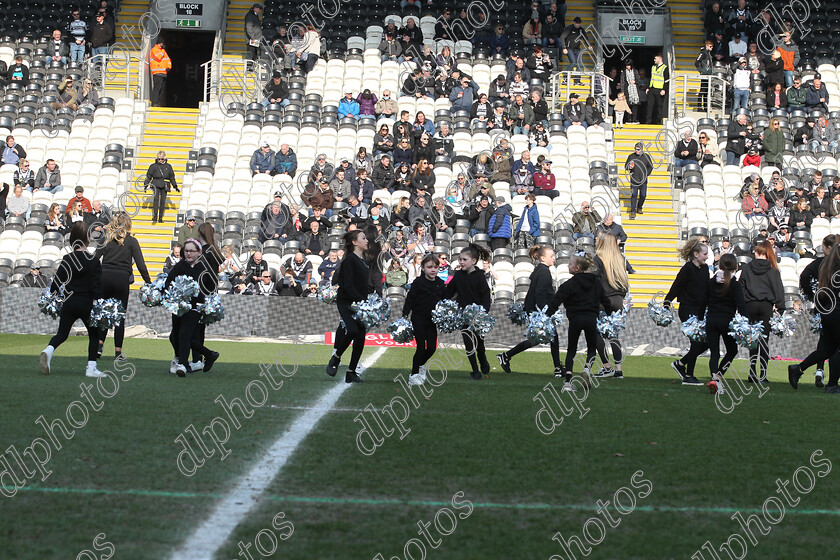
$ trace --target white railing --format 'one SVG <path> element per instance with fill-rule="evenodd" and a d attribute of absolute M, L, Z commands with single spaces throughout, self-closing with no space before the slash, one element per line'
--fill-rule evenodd
<path fill-rule="evenodd" d="M 609 89 L 607 76 L 599 72 L 585 72 L 563 71 L 551 75 L 550 91 L 551 112 L 559 112 L 568 100 L 570 94 L 578 87 L 578 83 L 589 90 L 588 95 L 595 97 L 598 106 L 602 111 L 606 112 Z"/>
<path fill-rule="evenodd" d="M 672 75 L 671 80 L 674 113 L 670 116 L 675 119 L 687 115 L 691 115 L 709 118 L 720 118 L 726 116 L 726 103 L 728 84 L 725 80 L 713 75 L 685 74 Z"/>

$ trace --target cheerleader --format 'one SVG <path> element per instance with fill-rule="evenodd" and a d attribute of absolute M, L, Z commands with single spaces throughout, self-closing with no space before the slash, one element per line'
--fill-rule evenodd
<path fill-rule="evenodd" d="M 769 321 L 773 313 L 774 306 L 781 311 L 785 309 L 784 289 L 772 244 L 767 241 L 759 242 L 754 251 L 754 258 L 743 267 L 740 277 L 740 281 L 743 287 L 748 319 L 752 323 L 761 322 L 764 328 L 762 336 L 755 348 L 749 350 L 750 365 L 749 382 L 767 384 L 766 374 L 769 355 L 768 341 L 770 332 Z M 757 361 L 760 369 L 756 372 Z"/>
<path fill-rule="evenodd" d="M 421 266 L 422 274 L 413 282 L 405 300 L 402 312 L 405 318 L 410 315 L 416 342 L 416 350 L 413 358 L 412 372 L 409 378 L 409 385 L 421 385 L 426 382 L 425 365 L 436 352 L 438 335 L 436 325 L 432 322 L 431 314 L 437 303 L 443 298 L 445 283 L 438 275 L 440 263 L 438 257 L 433 254 L 428 254 L 422 259 Z"/>
<path fill-rule="evenodd" d="M 67 295 L 60 313 L 58 331 L 40 355 L 40 372 L 45 375 L 50 374 L 51 360 L 55 350 L 68 338 L 72 326 L 79 318 L 88 330 L 88 360 L 85 375 L 89 377 L 108 377 L 97 369 L 97 362 L 98 329 L 90 325 L 90 316 L 94 300 L 101 298 L 102 286 L 102 264 L 86 250 L 88 242 L 87 229 L 83 222 L 77 222 L 70 229 L 69 243 L 73 251 L 63 257 L 50 286 L 50 291 L 54 294 L 63 286 Z"/>
<path fill-rule="evenodd" d="M 624 309 L 624 299 L 629 290 L 629 281 L 626 261 L 619 249 L 617 238 L 612 234 L 601 234 L 597 239 L 594 263 L 597 269 L 596 274 L 611 305 L 603 309 L 607 314 Z M 610 362 L 606 352 L 606 342 L 599 332 L 596 342 L 598 353 L 603 365 L 596 377 L 622 379 L 623 348 L 620 339 L 614 338 L 609 341 L 615 366 Z"/>
<path fill-rule="evenodd" d="M 822 244 L 822 256 L 815 259 L 807 265 L 800 276 L 800 290 L 807 301 L 814 303 L 814 299 L 815 293 L 813 287 L 813 283 L 818 281 L 820 267 L 825 258 L 831 251 L 837 242 L 837 236 L 832 233 L 824 237 Z M 815 387 L 820 388 L 824 387 L 823 379 L 824 361 L 817 365 L 817 369 L 815 373 Z M 830 364 L 831 368 L 840 367 L 840 361 L 830 360 Z M 836 366 L 831 362 L 836 361 Z M 822 331 L 819 336 L 822 338 Z"/>
<path fill-rule="evenodd" d="M 202 292 L 205 296 L 218 291 L 219 271 L 225 259 L 215 242 L 215 231 L 212 225 L 206 222 L 198 228 L 199 240 L 202 244 L 201 260 L 206 270 L 201 276 L 199 282 Z M 201 369 L 205 372 L 209 372 L 215 362 L 219 357 L 219 353 L 204 346 L 205 338 L 206 324 L 200 322 L 198 330 L 201 349 L 199 355 L 193 354 L 193 370 Z"/>
<path fill-rule="evenodd" d="M 488 313 L 491 305 L 491 294 L 484 272 L 476 267 L 479 258 L 485 260 L 489 259 L 489 254 L 486 249 L 475 244 L 471 244 L 459 253 L 459 269 L 455 271 L 445 289 L 444 295 L 445 299 L 452 299 L 454 295 L 457 303 L 463 308 L 471 304 L 480 304 Z M 462 329 L 461 333 L 464 341 L 465 348 L 472 370 L 470 377 L 474 380 L 482 380 L 482 374 L 487 375 L 490 371 L 490 365 L 486 357 L 484 340 L 467 329 Z"/>
<path fill-rule="evenodd" d="M 565 379 L 561 392 L 575 392 L 576 388 L 571 383 L 575 356 L 580 335 L 583 331 L 587 346 L 587 358 L 582 373 L 586 387 L 591 385 L 590 368 L 596 357 L 597 339 L 598 333 L 596 325 L 600 306 L 609 307 L 610 303 L 597 276 L 588 272 L 592 266 L 584 256 L 572 256 L 567 269 L 573 276 L 559 287 L 547 311 L 548 315 L 553 315 L 561 305 L 565 305 L 568 322 L 568 340 L 564 371 Z"/>
<path fill-rule="evenodd" d="M 106 244 L 95 252 L 95 258 L 102 258 L 102 298 L 114 298 L 122 302 L 124 308 L 127 312 L 129 293 L 129 286 L 133 282 L 132 263 L 136 264 L 138 270 L 143 279 L 147 284 L 151 281 L 139 243 L 135 237 L 131 235 L 132 227 L 132 220 L 126 212 L 117 212 L 113 219 L 106 227 Z M 114 329 L 115 360 L 125 360 L 122 350 L 125 330 L 125 318 Z M 97 356 L 101 357 L 108 329 L 103 327 L 100 331 Z"/>
<path fill-rule="evenodd" d="M 343 353 L 353 343 L 353 349 L 345 378 L 346 383 L 363 383 L 356 371 L 365 343 L 366 328 L 362 322 L 355 318 L 351 303 L 364 301 L 369 293 L 370 269 L 364 258 L 368 245 L 368 239 L 362 230 L 353 230 L 344 235 L 345 246 L 343 259 L 334 275 L 334 284 L 338 285 L 336 302 L 340 316 L 344 324 L 337 328 L 332 357 L 326 367 L 326 373 L 331 376 L 335 376 Z"/>
<path fill-rule="evenodd" d="M 809 367 L 834 356 L 837 352 L 840 344 L 840 307 L 837 303 L 840 299 L 840 288 L 835 279 L 840 270 L 840 246 L 835 245 L 824 259 L 819 269 L 818 281 L 819 289 L 815 297 L 815 307 L 821 316 L 822 330 L 817 348 L 799 364 L 788 365 L 788 379 L 792 387 L 796 390 L 800 378 Z M 839 393 L 840 368 L 830 366 L 829 379 L 823 392 L 830 393 Z"/>
<path fill-rule="evenodd" d="M 538 261 L 530 276 L 530 285 L 524 301 L 524 309 L 528 313 L 547 308 L 550 304 L 555 292 L 553 286 L 553 281 L 550 268 L 554 266 L 555 260 L 555 253 L 551 247 L 543 246 L 536 246 L 531 248 L 529 254 L 532 259 Z M 514 356 L 537 345 L 538 344 L 529 340 L 524 340 L 511 349 L 496 356 L 500 365 L 506 373 L 510 373 L 510 359 Z M 562 375 L 562 368 L 559 355 L 559 342 L 556 333 L 550 344 L 550 349 L 556 376 Z"/>
<path fill-rule="evenodd" d="M 733 336 L 729 335 L 729 325 L 737 312 L 746 316 L 747 312 L 742 284 L 733 276 L 738 269 L 738 263 L 736 257 L 732 254 L 723 254 L 719 260 L 719 270 L 713 277 L 708 280 L 706 326 L 706 337 L 710 350 L 709 366 L 711 378 L 708 387 L 712 393 L 719 392 L 723 394 L 722 377 L 736 356 L 738 351 L 737 344 Z M 722 337 L 726 353 L 720 361 L 720 341 Z"/>
<path fill-rule="evenodd" d="M 370 225 L 364 230 L 368 243 L 368 247 L 364 252 L 363 258 L 369 269 L 369 285 L 367 293 L 376 293 L 379 297 L 383 297 L 383 269 L 381 260 L 382 248 L 379 241 L 380 235 L 375 226 Z"/>
<path fill-rule="evenodd" d="M 702 319 L 707 295 L 709 275 L 709 269 L 706 263 L 708 255 L 708 246 L 697 237 L 691 237 L 680 250 L 680 257 L 686 262 L 677 275 L 670 289 L 663 302 L 663 306 L 670 307 L 673 300 L 678 299 L 680 303 L 678 313 L 680 320 L 684 322 L 692 315 Z M 670 364 L 681 379 L 683 385 L 704 385 L 701 381 L 694 376 L 694 369 L 697 357 L 709 348 L 708 342 L 691 341 L 688 353 Z"/>
<path fill-rule="evenodd" d="M 174 371 L 179 377 L 185 377 L 187 372 L 193 372 L 192 364 L 188 361 L 191 348 L 194 356 L 201 353 L 199 330 L 200 313 L 195 310 L 196 305 L 204 301 L 204 292 L 200 289 L 197 295 L 190 302 L 192 309 L 182 316 L 172 315 L 172 328 L 169 339 L 176 353 L 176 361 Z M 201 285 L 202 274 L 206 274 L 206 268 L 200 258 L 202 253 L 200 241 L 190 237 L 183 245 L 183 259 L 176 264 L 172 269 L 166 280 L 164 290 L 168 288 L 178 276 L 186 276 L 195 280 Z"/>

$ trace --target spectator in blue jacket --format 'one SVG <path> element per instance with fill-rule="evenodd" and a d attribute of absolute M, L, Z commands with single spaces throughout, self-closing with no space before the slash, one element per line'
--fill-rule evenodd
<path fill-rule="evenodd" d="M 340 102 L 338 108 L 338 115 L 340 119 L 350 116 L 358 120 L 360 116 L 360 105 L 353 97 L 352 92 L 345 92 L 345 97 Z"/>
<path fill-rule="evenodd" d="M 449 97 L 451 104 L 451 112 L 460 111 L 470 111 L 474 100 L 475 93 L 477 93 L 479 88 L 477 84 L 472 79 L 467 76 L 462 76 L 458 85 L 454 87 Z"/>
<path fill-rule="evenodd" d="M 535 196 L 530 193 L 525 196 L 526 205 L 523 209 L 523 213 L 516 227 L 514 238 L 514 244 L 516 249 L 527 249 L 533 246 L 536 238 L 540 236 L 540 222 L 538 208 L 535 203 Z"/>
<path fill-rule="evenodd" d="M 286 174 L 293 178 L 295 176 L 297 168 L 297 158 L 295 152 L 286 144 L 282 144 L 279 151 L 275 155 L 275 161 L 274 170 L 275 174 Z"/>
<path fill-rule="evenodd" d="M 504 198 L 500 196 L 496 199 L 497 209 L 490 218 L 488 225 L 488 232 L 491 239 L 491 249 L 494 251 L 500 248 L 507 248 L 511 237 L 512 229 L 511 206 L 507 204 Z"/>
<path fill-rule="evenodd" d="M 828 111 L 829 95 L 826 87 L 821 83 L 821 76 L 818 72 L 814 77 L 811 84 L 808 85 L 806 89 L 806 98 L 805 105 L 808 110 L 817 109 L 825 111 Z"/>
<path fill-rule="evenodd" d="M 266 141 L 262 141 L 259 149 L 254 152 L 250 161 L 250 168 L 253 175 L 260 174 L 272 174 L 275 166 L 275 153 L 270 147 L 269 143 Z"/>
<path fill-rule="evenodd" d="M 498 25 L 495 29 L 492 37 L 490 40 L 489 44 L 492 54 L 502 54 L 503 56 L 507 56 L 509 49 L 510 42 L 503 25 Z"/>

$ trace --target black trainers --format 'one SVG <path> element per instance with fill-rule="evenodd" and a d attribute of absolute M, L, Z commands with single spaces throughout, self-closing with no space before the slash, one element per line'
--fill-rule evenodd
<path fill-rule="evenodd" d="M 333 377 L 337 374 L 337 370 L 340 363 L 340 359 L 336 356 L 332 356 L 329 362 L 326 367 L 326 371 L 327 375 Z"/>
<path fill-rule="evenodd" d="M 790 385 L 795 389 L 799 388 L 798 387 L 798 382 L 803 373 L 800 368 L 798 364 L 792 364 L 788 366 L 788 377 Z"/>
<path fill-rule="evenodd" d="M 564 378 L 564 371 L 562 367 L 556 367 L 554 371 L 554 377 L 557 378 Z"/>
<path fill-rule="evenodd" d="M 611 368 L 601 367 L 598 372 L 594 377 L 599 378 L 609 378 L 614 377 L 615 371 Z"/>
<path fill-rule="evenodd" d="M 472 371 L 474 372 L 471 372 L 470 377 L 473 380 L 481 380 L 482 378 L 482 376 L 481 372 L 476 371 Z"/>
<path fill-rule="evenodd" d="M 621 371 L 616 370 L 612 376 L 612 378 L 617 379 L 623 379 L 623 372 Z"/>
<path fill-rule="evenodd" d="M 345 375 L 345 383 L 362 383 L 365 381 L 354 371 L 348 370 Z"/>
<path fill-rule="evenodd" d="M 215 362 L 219 358 L 220 354 L 214 351 L 212 351 L 204 356 L 204 361 L 203 372 L 209 372 Z"/>
<path fill-rule="evenodd" d="M 489 362 L 485 361 L 481 364 L 480 369 L 481 367 L 481 372 L 483 375 L 487 375 L 490 373 L 491 369 Z"/>
<path fill-rule="evenodd" d="M 682 385 L 700 386 L 704 386 L 705 384 L 694 376 L 692 375 L 688 376 L 688 375 L 682 378 Z"/>
<path fill-rule="evenodd" d="M 507 373 L 511 373 L 510 365 L 510 361 L 506 354 L 507 353 L 501 353 L 496 356 L 502 369 Z"/>
<path fill-rule="evenodd" d="M 686 367 L 678 361 L 680 360 L 677 360 L 673 362 L 672 361 L 671 366 L 680 378 L 683 381 L 687 376 Z"/>
<path fill-rule="evenodd" d="M 824 386 L 823 377 L 823 373 L 821 370 L 817 370 L 815 374 L 815 386 L 818 388 L 823 388 Z"/>

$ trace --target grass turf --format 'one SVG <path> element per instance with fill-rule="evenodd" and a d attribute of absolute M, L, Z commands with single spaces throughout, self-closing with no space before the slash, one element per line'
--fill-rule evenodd
<path fill-rule="evenodd" d="M 252 543 L 261 530 L 282 534 L 270 524 L 279 511 L 295 528 L 273 556 L 288 558 L 406 558 L 403 545 L 418 534 L 417 521 L 434 523 L 435 514 L 444 507 L 465 515 L 450 504 L 457 491 L 473 505 L 472 515 L 459 519 L 452 534 L 442 537 L 437 549 L 426 546 L 428 558 L 548 558 L 563 551 L 552 535 L 581 536 L 584 524 L 596 515 L 596 500 L 612 501 L 616 491 L 625 486 L 636 498 L 635 510 L 625 515 L 610 511 L 620 522 L 590 554 L 595 558 L 690 558 L 708 539 L 717 547 L 734 533 L 744 534 L 732 513 L 759 514 L 765 499 L 776 494 L 776 478 L 787 480 L 820 448 L 833 465 L 826 477 L 816 477 L 813 490 L 802 498 L 766 536 L 754 530 L 758 543 L 749 550 L 759 558 L 827 558 L 840 542 L 830 528 L 837 519 L 839 445 L 833 428 L 838 401 L 804 383 L 797 393 L 786 384 L 785 363 L 771 363 L 771 390 L 758 399 L 755 389 L 727 415 L 718 410 L 706 388 L 682 387 L 664 357 L 628 357 L 625 380 L 602 380 L 582 404 L 585 415 L 574 409 L 550 435 L 537 430 L 535 396 L 550 382 L 548 353 L 531 351 L 514 358 L 511 376 L 495 368 L 489 379 L 469 381 L 466 364 L 448 365 L 446 380 L 425 400 L 415 389 L 403 440 L 395 430 L 370 457 L 357 450 L 358 416 L 369 405 L 379 410 L 405 391 L 392 379 L 405 372 L 412 350 L 390 348 L 365 375 L 366 384 L 350 388 L 301 445 L 250 516 L 241 523 L 216 558 L 238 558 L 238 542 Z M 137 373 L 58 450 L 53 448 L 46 482 L 36 476 L 12 498 L 0 497 L 0 549 L 4 558 L 67 558 L 92 547 L 93 536 L 104 532 L 120 558 L 164 558 L 194 529 L 263 451 L 316 399 L 340 381 L 323 375 L 327 347 L 213 342 L 223 356 L 210 373 L 179 380 L 167 372 L 171 349 L 165 340 L 129 340 L 125 346 Z M 47 337 L 1 335 L 4 392 L 0 393 L 2 449 L 14 445 L 21 452 L 36 437 L 47 437 L 34 420 L 64 418 L 67 405 L 82 398 L 85 340 L 74 336 L 57 352 L 50 377 L 37 375 L 37 356 Z M 259 377 L 261 363 L 295 363 L 301 365 L 250 419 L 239 417 L 242 428 L 232 431 L 224 462 L 217 451 L 193 476 L 183 476 L 174 463 L 181 448 L 173 441 L 191 424 L 200 430 L 224 412 L 214 398 L 244 398 L 247 383 Z M 630 480 L 639 469 L 653 488 L 647 497 Z M 698 360 L 697 377 L 706 378 L 707 360 Z"/>

